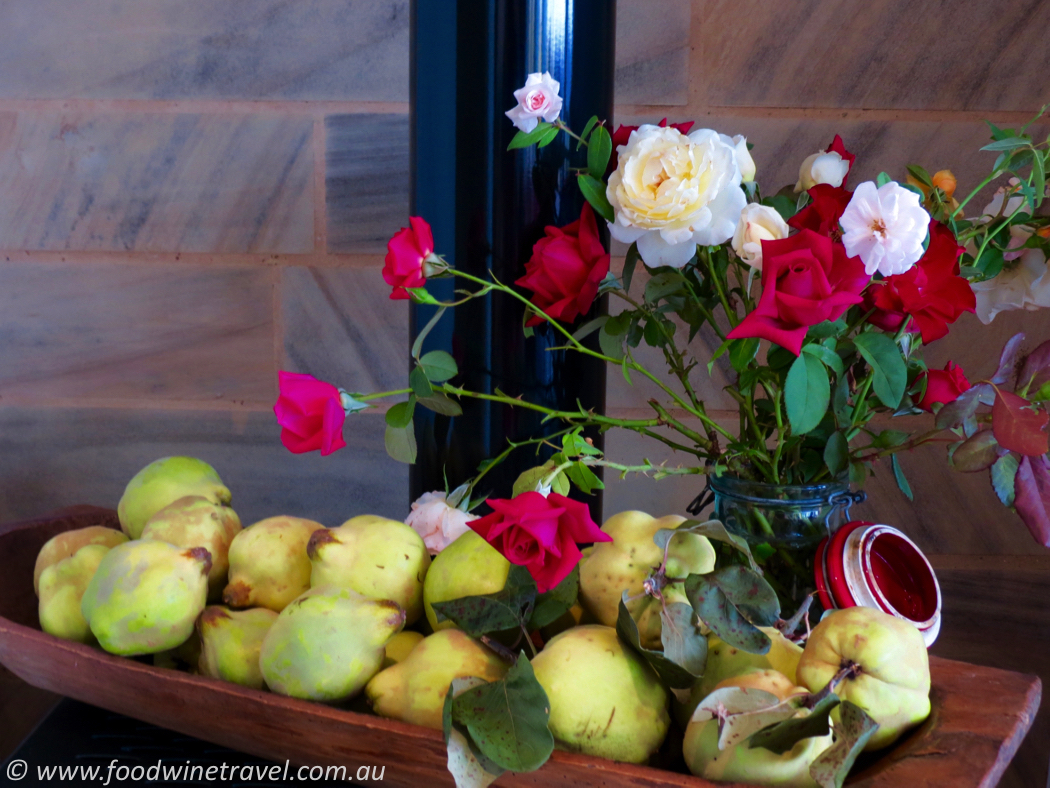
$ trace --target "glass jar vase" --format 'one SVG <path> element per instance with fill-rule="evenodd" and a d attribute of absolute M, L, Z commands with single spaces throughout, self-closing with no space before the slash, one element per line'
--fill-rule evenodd
<path fill-rule="evenodd" d="M 865 500 L 865 492 L 851 492 L 848 481 L 809 485 L 776 485 L 723 475 L 707 477 L 707 488 L 690 506 L 688 511 L 695 516 L 709 504 L 714 503 L 710 518 L 721 521 L 730 532 L 745 538 L 758 565 L 780 599 L 783 619 L 791 617 L 816 587 L 814 570 L 817 547 L 823 538 L 829 537 L 850 520 L 850 507 Z M 715 546 L 730 561 L 744 560 L 741 553 L 723 545 Z M 810 611 L 818 614 L 822 606 L 816 598 Z"/>

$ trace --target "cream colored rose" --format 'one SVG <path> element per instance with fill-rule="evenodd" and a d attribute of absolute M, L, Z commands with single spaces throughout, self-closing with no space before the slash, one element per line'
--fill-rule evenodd
<path fill-rule="evenodd" d="M 742 177 L 742 181 L 746 183 L 754 181 L 757 169 L 748 149 L 746 137 L 739 135 L 731 137 L 735 147 L 738 165 L 740 169 Z"/>
<path fill-rule="evenodd" d="M 423 539 L 426 546 L 431 554 L 437 554 L 464 533 L 470 529 L 468 523 L 477 516 L 450 506 L 446 502 L 446 494 L 442 492 L 427 492 L 411 505 L 411 512 L 404 522 L 414 529 Z"/>
<path fill-rule="evenodd" d="M 746 200 L 743 190 L 735 143 L 728 137 L 709 129 L 695 130 L 687 136 L 674 128 L 643 125 L 631 133 L 627 144 L 618 148 L 618 166 L 609 179 L 606 193 L 615 214 L 615 220 L 608 225 L 612 236 L 623 243 L 637 243 L 638 252 L 646 265 L 682 268 L 694 256 L 697 244 L 718 245 L 732 237 Z"/>
<path fill-rule="evenodd" d="M 841 186 L 850 168 L 850 162 L 834 151 L 816 153 L 807 157 L 800 166 L 799 177 L 794 190 L 797 193 L 807 190 L 818 184 L 826 184 L 836 187 Z"/>
<path fill-rule="evenodd" d="M 780 240 L 788 237 L 789 227 L 779 213 L 773 208 L 756 203 L 749 203 L 742 212 L 738 226 L 732 240 L 732 247 L 741 260 L 756 270 L 762 270 L 762 241 Z"/>

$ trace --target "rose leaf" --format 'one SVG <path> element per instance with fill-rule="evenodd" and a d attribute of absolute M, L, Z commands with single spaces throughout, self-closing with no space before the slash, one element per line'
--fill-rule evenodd
<path fill-rule="evenodd" d="M 784 390 L 787 414 L 793 433 L 797 435 L 803 435 L 810 432 L 818 426 L 826 413 L 830 402 L 830 384 L 826 368 L 822 362 L 812 355 L 803 353 L 792 363 L 786 379 Z"/>
<path fill-rule="evenodd" d="M 513 565 L 503 589 L 493 594 L 469 596 L 441 602 L 434 602 L 432 606 L 438 621 L 449 620 L 473 637 L 520 629 L 524 622 L 527 609 L 536 600 L 537 592 L 535 582 L 525 567 Z"/>
<path fill-rule="evenodd" d="M 1004 506 L 1013 506 L 1015 498 L 1015 480 L 1019 466 L 1019 459 L 1017 455 L 1010 453 L 999 458 L 991 467 L 991 481 L 993 488 Z"/>
<path fill-rule="evenodd" d="M 688 669 L 674 662 L 661 652 L 647 649 L 641 646 L 637 625 L 626 606 L 624 599 L 620 601 L 616 629 L 617 633 L 622 640 L 647 661 L 662 682 L 672 689 L 686 689 L 692 686 L 698 677 L 690 673 Z M 626 598 L 627 594 L 625 591 L 622 597 Z"/>
<path fill-rule="evenodd" d="M 840 723 L 835 725 L 835 743 L 821 754 L 810 766 L 810 775 L 823 788 L 841 788 L 854 762 L 868 741 L 878 728 L 878 724 L 860 708 L 848 701 L 843 701 L 840 707 Z"/>
<path fill-rule="evenodd" d="M 802 739 L 825 735 L 830 731 L 829 722 L 830 711 L 842 701 L 833 693 L 826 696 L 804 717 L 787 719 L 752 736 L 749 743 L 750 748 L 762 747 L 778 755 L 782 754 L 793 748 L 796 743 Z"/>
<path fill-rule="evenodd" d="M 707 639 L 697 625 L 697 616 L 689 604 L 673 602 L 665 605 L 661 611 L 661 639 L 664 657 L 685 668 L 694 676 L 702 676 L 705 669 L 707 656 Z"/>
<path fill-rule="evenodd" d="M 685 582 L 686 595 L 698 616 L 719 637 L 730 645 L 750 653 L 767 654 L 772 642 L 758 627 L 755 623 L 770 626 L 779 618 L 780 606 L 772 589 L 760 575 L 749 568 L 737 566 L 727 566 L 704 575 L 690 575 Z"/>
<path fill-rule="evenodd" d="M 1049 415 L 1042 408 L 1034 407 L 1025 399 L 1009 392 L 997 390 L 992 412 L 992 429 L 995 437 L 1002 447 L 1026 456 L 1037 456 L 1046 454 L 1050 447 L 1046 430 Z"/>
<path fill-rule="evenodd" d="M 1026 456 L 1021 459 L 1016 475 L 1014 505 L 1018 514 L 1029 529 L 1036 541 L 1046 547 L 1050 547 L 1050 463 L 1045 456 L 1035 457 Z"/>
<path fill-rule="evenodd" d="M 885 334 L 871 332 L 858 335 L 854 340 L 857 350 L 873 370 L 873 387 L 876 394 L 885 406 L 891 409 L 897 409 L 903 397 L 907 386 L 907 366 L 896 343 Z"/>

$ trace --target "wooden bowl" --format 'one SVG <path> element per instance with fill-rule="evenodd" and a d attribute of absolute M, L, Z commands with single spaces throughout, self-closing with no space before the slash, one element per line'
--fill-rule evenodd
<path fill-rule="evenodd" d="M 32 571 L 39 548 L 56 533 L 92 525 L 118 526 L 114 511 L 83 506 L 62 510 L 46 518 L 0 526 L 0 663 L 30 684 L 116 712 L 270 760 L 308 766 L 346 766 L 348 775 L 363 765 L 387 766 L 383 783 L 390 786 L 453 785 L 440 732 L 382 718 L 254 690 L 208 678 L 160 668 L 50 636 L 39 630 Z M 1038 677 L 931 657 L 933 712 L 927 722 L 893 748 L 861 763 L 848 784 L 863 787 L 942 786 L 957 788 L 995 785 L 1030 727 L 1040 701 L 1041 687 Z M 710 788 L 716 784 L 686 774 L 557 751 L 537 773 L 504 775 L 497 785 L 573 788 L 582 784 L 620 788 L 650 786 L 688 786 Z"/>

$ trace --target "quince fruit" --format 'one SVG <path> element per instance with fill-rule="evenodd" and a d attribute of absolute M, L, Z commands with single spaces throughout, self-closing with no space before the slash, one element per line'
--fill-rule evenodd
<path fill-rule="evenodd" d="M 470 529 L 434 557 L 424 581 L 423 594 L 425 615 L 434 632 L 454 627 L 453 622 L 446 620 L 438 623 L 432 604 L 466 597 L 496 593 L 504 588 L 510 568 L 509 561 L 474 531 Z"/>

